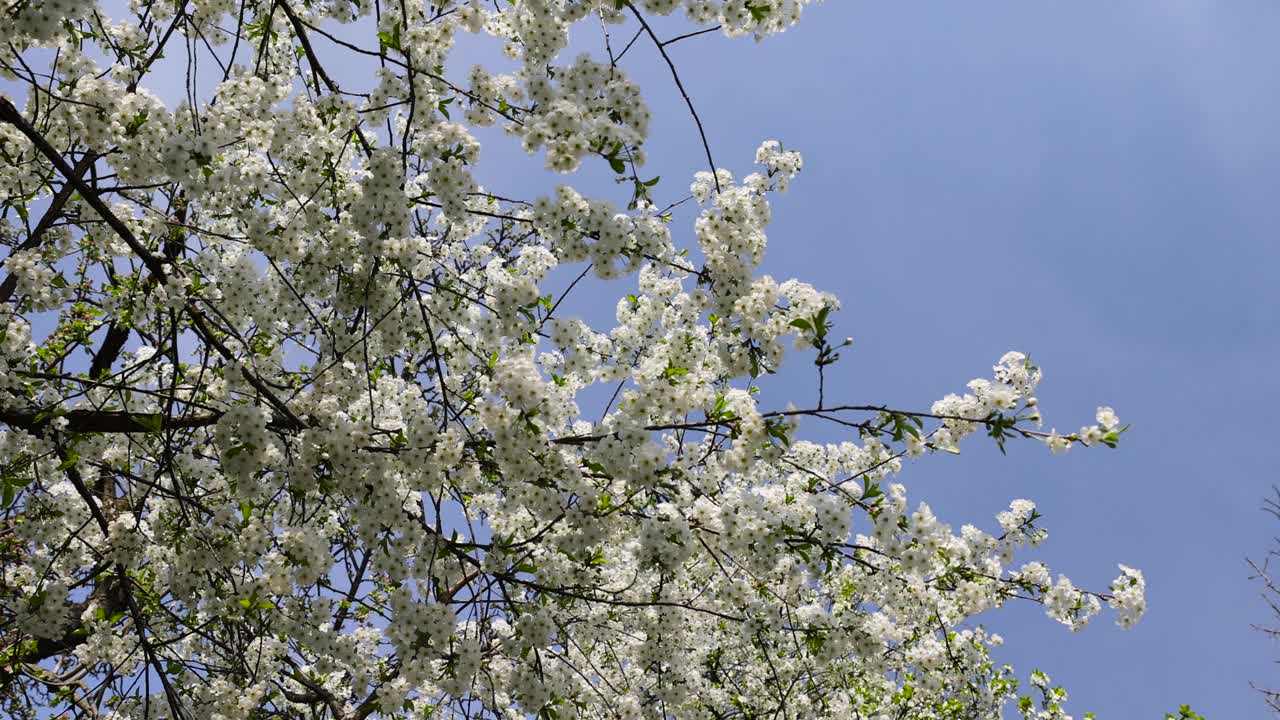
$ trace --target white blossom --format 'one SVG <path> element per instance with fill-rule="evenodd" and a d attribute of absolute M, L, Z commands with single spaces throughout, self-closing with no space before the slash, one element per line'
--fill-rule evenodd
<path fill-rule="evenodd" d="M 652 46 L 650 19 L 759 40 L 795 25 L 809 0 L 461 0 L 393 5 L 327 0 L 276 3 L 38 0 L 13 4 L 0 30 L 3 64 L 27 94 L 0 100 L 1 237 L 10 248 L 0 315 L 0 461 L 0 626 L 15 672 L 0 698 L 39 698 L 35 714 L 98 714 L 111 720 L 363 717 L 715 718 L 750 713 L 810 718 L 997 717 L 1012 702 L 1028 717 L 1061 718 L 1065 692 L 1033 672 L 1042 701 L 1027 712 L 980 616 L 1011 602 L 1039 602 L 1051 618 L 1079 630 L 1106 602 L 1126 628 L 1145 611 L 1143 574 L 1125 566 L 1106 594 L 1085 591 L 1028 555 L 1047 538 L 1038 506 L 1025 498 L 981 523 L 959 525 L 912 493 L 912 467 L 976 441 L 1042 440 L 1056 453 L 1078 444 L 1114 446 L 1124 428 L 1108 406 L 1076 434 L 1040 431 L 1039 368 L 1017 350 L 927 407 L 892 409 L 889 398 L 832 398 L 825 374 L 848 346 L 838 297 L 801 281 L 762 275 L 775 196 L 801 182 L 802 154 L 776 139 L 721 167 L 692 156 L 684 180 L 649 175 L 655 123 L 638 80 L 618 38 Z M 505 142 L 535 157 L 565 183 L 539 198 L 509 197 L 493 146 Z M 819 372 L 820 403 L 786 402 L 762 379 L 787 363 Z M 605 311 L 605 323 L 573 317 L 584 292 Z M 576 39 L 603 26 L 612 34 L 603 56 Z M 63 692 L 50 692 L 45 673 L 74 666 Z M 482 37 L 505 57 L 475 66 Z M 191 82 L 177 100 L 168 90 L 189 62 Z M 819 422 L 846 434 L 816 442 Z M 602 190 L 583 183 L 594 172 L 608 179 Z"/>

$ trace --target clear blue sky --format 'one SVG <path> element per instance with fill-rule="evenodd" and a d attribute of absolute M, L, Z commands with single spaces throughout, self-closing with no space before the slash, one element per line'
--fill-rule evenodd
<path fill-rule="evenodd" d="M 1237 720 L 1267 716 L 1249 680 L 1280 685 L 1272 664 L 1280 649 L 1249 628 L 1269 618 L 1243 558 L 1262 556 L 1280 527 L 1257 508 L 1279 478 L 1272 405 L 1280 395 L 1280 293 L 1274 279 L 1280 265 L 1280 5 L 1270 0 L 829 0 L 810 9 L 800 26 L 760 44 L 708 35 L 670 47 L 710 135 L 718 163 L 744 174 L 761 139 L 776 138 L 805 153 L 806 171 L 776 206 L 766 273 L 803 279 L 842 296 L 837 332 L 857 340 L 828 383 L 828 398 L 920 409 L 988 370 L 1006 349 L 1029 351 L 1046 372 L 1040 396 L 1047 419 L 1066 432 L 1090 420 L 1097 404 L 1111 404 L 1132 427 L 1118 451 L 1081 449 L 1053 458 L 1040 446 L 1014 444 L 1007 458 L 975 441 L 960 458 L 936 457 L 910 464 L 901 477 L 915 502 L 924 498 L 951 524 L 985 524 L 1015 496 L 1039 502 L 1051 537 L 1039 556 L 1080 583 L 1102 589 L 1123 561 L 1146 571 L 1150 612 L 1136 630 L 1121 633 L 1105 614 L 1078 636 L 1047 619 L 1037 606 L 1011 606 L 985 619 L 1008 639 L 1000 655 L 1026 672 L 1037 666 L 1068 686 L 1074 711 L 1119 720 L 1154 717 L 1187 702 L 1212 720 Z M 692 172 L 703 168 L 697 135 L 666 70 L 642 41 L 623 64 L 645 87 L 656 115 L 648 174 L 662 174 L 659 201 L 682 198 Z M 549 189 L 549 178 L 509 140 L 487 132 L 483 177 L 493 190 L 531 196 Z M 775 405 L 813 397 L 806 356 L 769 387 Z M 599 321 L 628 284 L 592 289 L 575 305 Z M 579 187 L 611 191 L 610 172 L 597 161 Z M 367 84 L 369 69 L 348 65 L 334 72 L 346 88 Z M 594 24 L 575 36 L 575 47 L 600 49 Z M 461 79 L 471 61 L 463 47 L 450 72 Z M 679 244 L 693 245 L 687 214 L 677 229 Z"/>

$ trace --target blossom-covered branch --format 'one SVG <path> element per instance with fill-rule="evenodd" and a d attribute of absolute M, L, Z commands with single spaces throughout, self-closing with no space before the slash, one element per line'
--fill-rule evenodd
<path fill-rule="evenodd" d="M 1083 589 L 1027 555 L 1046 538 L 1036 504 L 1019 498 L 989 523 L 953 526 L 907 494 L 908 463 L 956 451 L 968 438 L 1115 447 L 1125 429 L 1108 407 L 1075 433 L 1044 430 L 1035 390 L 1042 373 L 1023 352 L 1005 353 L 986 377 L 920 411 L 896 409 L 887 398 L 828 398 L 826 374 L 853 341 L 833 339 L 839 300 L 804 283 L 761 274 L 773 198 L 801 174 L 802 156 L 775 139 L 759 145 L 755 172 L 740 176 L 713 162 L 714 130 L 698 114 L 670 45 L 783 32 L 812 10 L 806 0 L 529 0 L 152 2 L 101 6 L 91 0 L 19 0 L 0 11 L 0 242 L 6 247 L 0 301 L 0 708 L 17 719 L 64 713 L 114 720 L 268 718 L 980 718 L 1013 708 L 1030 718 L 1066 718 L 1065 692 L 1034 672 L 1026 695 L 981 618 L 1009 601 L 1039 602 L 1052 619 L 1078 630 L 1108 604 L 1121 626 L 1135 623 L 1145 607 L 1143 574 L 1124 565 L 1110 588 Z M 686 183 L 649 175 L 651 113 L 629 71 L 640 39 L 655 49 L 689 112 L 707 164 Z M 531 199 L 479 184 L 480 128 L 492 125 L 568 179 L 587 164 L 611 172 L 624 193 L 566 184 Z M 793 405 L 762 390 L 760 379 L 798 358 L 816 367 L 816 401 Z M 573 316 L 591 276 L 617 282 L 614 321 L 600 328 Z M 496 43 L 510 63 L 459 69 L 454 45 Z M 606 57 L 564 57 L 572 31 L 604 32 Z M 837 443 L 804 438 L 816 421 L 844 433 Z M 609 29 L 632 39 L 615 55 Z M 182 99 L 160 98 L 176 80 Z"/>

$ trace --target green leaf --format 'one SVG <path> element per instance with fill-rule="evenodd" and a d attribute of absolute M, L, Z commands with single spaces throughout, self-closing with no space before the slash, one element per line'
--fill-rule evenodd
<path fill-rule="evenodd" d="M 163 417 L 159 414 L 141 414 L 133 417 L 134 422 L 148 433 L 155 434 L 162 432 L 163 428 Z"/>
<path fill-rule="evenodd" d="M 672 380 L 677 377 L 685 375 L 689 373 L 688 368 L 678 367 L 670 365 L 663 371 L 662 377 L 665 379 Z"/>
<path fill-rule="evenodd" d="M 376 33 L 380 43 L 380 49 L 392 49 L 402 53 L 400 42 L 400 27 L 398 23 L 391 34 L 384 31 Z"/>
<path fill-rule="evenodd" d="M 66 454 L 68 456 L 58 466 L 59 471 L 64 471 L 73 468 L 76 464 L 78 462 L 79 456 L 77 452 L 73 450 L 68 450 Z"/>
<path fill-rule="evenodd" d="M 779 441 L 784 447 L 790 447 L 791 441 L 788 432 L 788 428 L 786 424 L 782 422 L 771 422 L 766 424 L 768 435 Z"/>
<path fill-rule="evenodd" d="M 819 312 L 814 320 L 813 325 L 814 331 L 819 339 L 824 339 L 831 326 L 828 320 L 828 316 L 831 310 L 831 306 L 824 306 Z"/>

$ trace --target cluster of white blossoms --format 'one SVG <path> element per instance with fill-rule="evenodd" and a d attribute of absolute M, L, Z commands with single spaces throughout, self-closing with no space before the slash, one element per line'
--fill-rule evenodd
<path fill-rule="evenodd" d="M 624 150 L 635 165 L 643 164 L 643 152 L 638 148 L 647 135 L 650 114 L 641 97 L 639 87 L 632 83 L 615 67 L 595 61 L 585 54 L 579 56 L 572 65 L 554 68 L 552 72 L 540 67 L 534 75 L 526 69 L 523 86 L 529 102 L 537 109 L 521 115 L 521 122 L 510 129 L 522 136 L 524 148 L 531 153 L 545 146 L 547 150 L 546 168 L 565 173 L 574 172 L 588 151 L 616 156 Z"/>
<path fill-rule="evenodd" d="M 107 720 L 457 718 L 997 718 L 1011 704 L 1025 717 L 1065 719 L 1065 692 L 1034 672 L 1026 695 L 981 620 L 1008 602 L 1040 602 L 1050 617 L 1077 629 L 1107 605 L 1126 628 L 1145 610 L 1143 574 L 1127 566 L 1104 593 L 1080 588 L 1028 555 L 1047 538 L 1036 504 L 1021 498 L 987 522 L 954 526 L 926 502 L 908 501 L 910 465 L 982 436 L 1043 441 L 1052 449 L 1116 444 L 1124 429 L 1110 407 L 1074 435 L 1041 431 L 1037 367 L 1018 351 L 926 412 L 824 397 L 822 373 L 852 341 L 831 339 L 839 299 L 800 281 L 762 276 L 772 193 L 785 191 L 803 169 L 801 154 L 772 139 L 758 146 L 756 173 L 690 166 L 691 186 L 642 177 L 651 118 L 620 37 L 660 51 L 713 30 L 760 39 L 795 24 L 806 0 L 436 0 L 430 3 L 137 1 L 123 7 L 23 0 L 0 22 L 0 70 L 26 94 L 0 102 L 0 236 L 8 246 L 0 302 L 0 712 L 26 719 L 67 712 Z M 568 183 L 528 201 L 479 184 L 482 126 L 567 175 L 594 163 L 635 192 L 626 206 Z M 818 368 L 818 404 L 798 408 L 761 387 L 795 353 Z M 598 327 L 578 317 L 584 276 L 620 280 L 612 320 Z M 506 66 L 453 67 L 454 41 L 463 32 L 497 41 Z M 562 58 L 571 36 L 607 29 L 606 54 Z M 816 422 L 847 432 L 835 443 L 804 439 Z M 185 77 L 184 99 L 168 104 L 156 91 Z M 683 12 L 688 32 L 663 36 L 678 21 L 653 18 Z"/>
<path fill-rule="evenodd" d="M 614 204 L 606 200 L 591 200 L 570 187 L 560 186 L 553 197 L 543 197 L 534 202 L 531 222 L 563 262 L 589 261 L 597 277 L 612 278 L 624 272 L 633 272 L 643 268 L 646 259 L 667 260 L 674 252 L 669 228 L 660 218 L 650 214 L 630 215 L 620 212 Z"/>
<path fill-rule="evenodd" d="M 94 9 L 94 3 L 81 0 L 27 0 L 11 4 L 5 10 L 5 24 L 12 29 L 0 32 L 0 37 L 8 35 L 18 38 L 27 38 L 44 43 L 54 41 L 62 28 L 62 24 L 69 18 L 77 18 Z"/>
<path fill-rule="evenodd" d="M 15 252 L 6 259 L 5 268 L 16 281 L 18 291 L 31 296 L 33 309 L 48 310 L 56 307 L 68 295 L 53 285 L 54 272 L 41 258 L 39 251 L 33 250 Z"/>
<path fill-rule="evenodd" d="M 1141 571 L 1121 564 L 1120 568 L 1122 572 L 1111 584 L 1112 597 L 1108 601 L 1111 607 L 1117 611 L 1117 623 L 1122 627 L 1128 628 L 1133 626 L 1142 616 L 1146 609 L 1145 592 L 1145 579 Z"/>
<path fill-rule="evenodd" d="M 3 320 L 4 325 L 0 329 L 0 409 L 20 404 L 21 391 L 24 387 L 24 378 L 19 374 L 24 364 L 28 362 L 35 348 L 32 338 L 30 324 L 22 318 L 10 313 L 5 313 Z M 4 452 L 11 452 L 14 448 L 4 447 Z"/>

